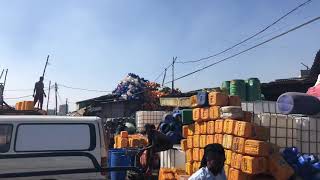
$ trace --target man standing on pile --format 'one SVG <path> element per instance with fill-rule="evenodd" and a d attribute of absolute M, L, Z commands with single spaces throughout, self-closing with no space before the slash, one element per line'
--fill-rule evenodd
<path fill-rule="evenodd" d="M 45 96 L 46 98 L 46 95 L 44 91 L 44 85 L 43 80 L 45 79 L 41 76 L 39 81 L 35 83 L 34 92 L 33 90 L 34 103 L 34 107 L 38 101 L 38 109 L 39 107 L 40 106 L 41 111 L 43 106 L 43 100 Z"/>

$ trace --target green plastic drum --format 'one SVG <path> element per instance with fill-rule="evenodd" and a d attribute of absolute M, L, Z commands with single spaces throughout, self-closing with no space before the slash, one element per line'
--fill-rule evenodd
<path fill-rule="evenodd" d="M 254 101 L 261 100 L 261 84 L 259 79 L 257 78 L 250 78 L 249 80 L 248 78 L 247 87 L 247 100 L 250 101 Z"/>
<path fill-rule="evenodd" d="M 234 80 L 230 81 L 230 95 L 233 95 L 240 96 L 240 97 L 242 101 L 246 101 L 246 84 L 244 80 L 236 79 L 238 80 Z"/>
<path fill-rule="evenodd" d="M 230 81 L 223 81 L 221 88 L 222 92 L 223 92 L 229 95 L 230 93 Z"/>

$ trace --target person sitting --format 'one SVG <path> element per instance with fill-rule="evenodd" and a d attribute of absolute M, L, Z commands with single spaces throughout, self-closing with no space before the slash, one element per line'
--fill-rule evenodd
<path fill-rule="evenodd" d="M 193 174 L 189 179 L 190 180 L 225 180 L 227 179 L 224 171 L 224 167 L 225 155 L 224 150 L 221 144 L 208 144 L 204 149 L 204 154 L 201 163 L 200 169 Z"/>

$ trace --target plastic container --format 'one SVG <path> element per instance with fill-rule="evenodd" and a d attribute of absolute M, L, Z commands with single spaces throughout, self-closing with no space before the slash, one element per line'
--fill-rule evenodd
<path fill-rule="evenodd" d="M 183 125 L 182 128 L 182 134 L 183 138 L 187 138 L 188 134 L 188 133 L 189 129 L 188 131 L 189 127 L 188 125 Z"/>
<path fill-rule="evenodd" d="M 184 125 L 188 125 L 193 123 L 192 109 L 184 109 L 181 111 L 182 119 L 182 124 Z"/>
<path fill-rule="evenodd" d="M 237 106 L 224 106 L 226 107 L 221 107 L 221 118 L 227 119 L 228 118 L 233 119 L 242 120 L 244 115 L 243 114 L 242 108 Z"/>
<path fill-rule="evenodd" d="M 215 133 L 223 133 L 223 127 L 224 123 L 223 120 L 216 120 L 215 123 Z"/>
<path fill-rule="evenodd" d="M 195 127 L 195 125 L 194 124 L 190 124 L 189 126 L 188 124 L 188 133 L 189 137 L 190 135 L 194 135 Z"/>
<path fill-rule="evenodd" d="M 270 172 L 276 180 L 281 180 L 288 179 L 292 176 L 294 175 L 294 171 L 291 166 L 287 163 L 279 153 L 275 153 L 270 156 L 269 157 L 269 170 Z"/>
<path fill-rule="evenodd" d="M 229 172 L 228 180 L 248 180 L 248 175 L 247 175 L 241 171 L 237 169 L 231 168 L 230 167 Z"/>
<path fill-rule="evenodd" d="M 223 141 L 223 134 L 215 134 L 214 137 L 214 143 L 217 143 L 222 145 Z"/>
<path fill-rule="evenodd" d="M 212 134 L 213 135 L 209 135 L 205 136 L 207 137 L 206 143 L 207 141 L 207 146 L 209 144 L 213 144 L 214 142 L 214 135 Z"/>
<path fill-rule="evenodd" d="M 235 127 L 234 131 L 234 135 L 241 137 L 253 139 L 262 140 L 268 140 L 270 135 L 270 132 L 268 128 L 260 126 L 255 125 L 251 123 L 242 121 L 237 121 Z"/>
<path fill-rule="evenodd" d="M 212 134 L 212 136 L 215 132 L 215 125 L 214 127 L 215 122 L 214 121 L 211 121 L 207 122 L 207 134 Z"/>
<path fill-rule="evenodd" d="M 128 132 L 126 131 L 121 131 L 120 133 L 120 137 L 123 138 L 128 138 Z"/>
<path fill-rule="evenodd" d="M 262 157 L 254 157 L 248 156 L 244 156 L 242 157 L 241 166 L 241 170 L 246 173 L 249 174 L 258 174 L 265 173 L 267 169 L 267 162 L 266 158 Z"/>
<path fill-rule="evenodd" d="M 205 135 L 203 134 L 207 134 L 207 122 L 201 122 L 199 123 L 200 127 L 200 134 Z"/>
<path fill-rule="evenodd" d="M 200 125 L 201 125 L 200 122 L 195 122 L 194 125 L 194 135 L 199 135 L 201 130 Z"/>
<path fill-rule="evenodd" d="M 226 134 L 233 134 L 233 133 L 235 126 L 235 125 L 237 121 L 232 119 L 225 119 L 224 122 L 223 128 L 223 132 Z"/>
<path fill-rule="evenodd" d="M 195 121 L 199 121 L 201 117 L 200 114 L 200 110 L 201 112 L 200 108 L 194 108 L 192 112 L 193 120 Z"/>
<path fill-rule="evenodd" d="M 144 129 L 144 125 L 148 123 L 150 124 L 154 124 L 157 127 L 160 123 L 162 120 L 164 115 L 168 113 L 169 112 L 163 111 L 137 111 L 136 114 L 136 121 L 137 129 L 138 131 L 142 131 Z"/>
<path fill-rule="evenodd" d="M 197 107 L 198 106 L 197 101 L 197 95 L 194 95 L 190 97 L 191 105 L 191 107 Z"/>
<path fill-rule="evenodd" d="M 231 149 L 232 145 L 233 137 L 232 135 L 224 134 L 223 137 L 223 144 L 222 144 L 225 149 Z"/>
<path fill-rule="evenodd" d="M 24 101 L 23 105 L 23 107 L 24 105 L 23 110 L 33 110 L 34 108 L 34 106 L 33 101 Z"/>
<path fill-rule="evenodd" d="M 141 146 L 140 139 L 130 138 L 129 139 L 129 147 L 136 148 Z"/>
<path fill-rule="evenodd" d="M 187 162 L 185 165 L 186 172 L 188 175 L 192 175 L 193 173 L 193 163 Z"/>
<path fill-rule="evenodd" d="M 199 158 L 201 162 L 204 155 L 204 149 L 200 148 L 202 149 L 199 149 Z"/>
<path fill-rule="evenodd" d="M 232 151 L 242 154 L 244 154 L 245 144 L 245 138 L 239 137 L 235 137 L 233 138 L 232 147 Z"/>
<path fill-rule="evenodd" d="M 200 135 L 194 135 L 193 138 L 193 147 L 195 148 L 199 148 L 200 146 Z"/>
<path fill-rule="evenodd" d="M 158 99 L 160 99 L 160 105 L 162 106 L 177 107 L 179 106 L 179 102 L 178 98 L 166 97 L 162 97 Z"/>
<path fill-rule="evenodd" d="M 246 100 L 246 84 L 244 80 L 240 80 L 241 79 L 237 80 L 234 80 L 230 81 L 230 95 L 235 95 L 240 96 L 241 100 L 244 101 Z"/>
<path fill-rule="evenodd" d="M 163 167 L 168 168 L 172 168 L 181 169 L 185 168 L 185 162 L 186 164 L 185 157 L 185 152 L 182 151 L 180 146 L 179 145 L 175 145 L 174 148 L 176 149 L 172 149 L 165 151 L 160 152 L 160 167 L 163 168 Z"/>
<path fill-rule="evenodd" d="M 193 157 L 193 161 L 200 161 L 201 160 L 200 157 L 200 149 L 198 148 L 193 148 L 193 154 L 192 152 Z"/>
<path fill-rule="evenodd" d="M 308 95 L 304 93 L 290 92 L 282 94 L 278 99 L 277 102 L 277 106 L 279 110 L 282 114 L 299 114 L 314 115 L 320 112 L 320 100 L 316 97 Z"/>
<path fill-rule="evenodd" d="M 225 164 L 230 165 L 231 165 L 232 153 L 234 153 L 230 150 L 225 150 L 225 155 L 226 161 L 225 159 Z"/>
<path fill-rule="evenodd" d="M 222 92 L 228 95 L 230 92 L 230 81 L 223 81 L 222 84 L 221 88 Z"/>
<path fill-rule="evenodd" d="M 188 139 L 182 139 L 181 142 L 181 148 L 183 152 L 184 150 L 184 152 L 188 149 L 187 140 Z"/>
<path fill-rule="evenodd" d="M 199 162 L 194 162 L 193 165 L 193 172 L 195 172 L 199 170 L 201 163 Z"/>
<path fill-rule="evenodd" d="M 204 148 L 207 144 L 207 136 L 205 135 L 200 135 L 200 148 Z"/>
<path fill-rule="evenodd" d="M 241 106 L 241 100 L 240 96 L 229 96 L 229 106 Z"/>
<path fill-rule="evenodd" d="M 20 110 L 21 106 L 20 108 L 19 103 L 18 101 L 15 106 L 16 111 L 17 110 Z"/>
<path fill-rule="evenodd" d="M 190 97 L 181 97 L 179 98 L 178 99 L 178 106 L 181 107 L 191 107 L 191 101 Z"/>
<path fill-rule="evenodd" d="M 187 180 L 191 177 L 189 175 L 177 175 L 177 180 Z"/>
<path fill-rule="evenodd" d="M 245 143 L 244 152 L 249 155 L 258 156 L 268 156 L 270 151 L 270 144 L 268 142 L 256 140 L 246 140 Z"/>
<path fill-rule="evenodd" d="M 261 100 L 261 84 L 259 79 L 257 78 L 250 78 L 246 84 L 246 89 L 247 101 L 252 101 Z"/>
<path fill-rule="evenodd" d="M 186 150 L 186 161 L 189 162 L 193 162 L 193 149 L 190 149 Z"/>
<path fill-rule="evenodd" d="M 208 121 L 209 119 L 209 108 L 201 108 L 200 111 L 200 119 L 204 121 Z"/>
<path fill-rule="evenodd" d="M 193 136 L 188 136 L 187 139 L 187 145 L 188 149 L 192 149 L 193 147 Z"/>
<path fill-rule="evenodd" d="M 226 177 L 228 177 L 229 173 L 230 166 L 226 164 L 224 165 L 224 169 Z"/>
<path fill-rule="evenodd" d="M 209 119 L 211 120 L 215 120 L 220 118 L 220 106 L 211 106 L 209 109 Z"/>
<path fill-rule="evenodd" d="M 240 169 L 241 168 L 241 164 L 243 155 L 241 154 L 236 153 L 232 153 L 231 160 L 231 167 L 236 169 Z"/>
<path fill-rule="evenodd" d="M 112 149 L 114 150 L 109 150 L 110 154 L 110 166 L 113 167 L 126 166 L 130 166 L 130 157 L 126 155 L 125 150 L 121 149 Z M 111 177 L 111 180 L 115 180 L 124 179 L 126 178 L 126 171 L 119 171 L 117 172 L 112 172 L 110 173 Z"/>
<path fill-rule="evenodd" d="M 225 94 L 220 92 L 211 92 L 208 94 L 209 104 L 209 105 L 214 106 L 227 106 L 228 104 L 228 95 Z"/>
<path fill-rule="evenodd" d="M 197 105 L 203 107 L 203 106 L 207 106 L 208 104 L 208 93 L 203 91 L 201 91 L 197 93 Z"/>

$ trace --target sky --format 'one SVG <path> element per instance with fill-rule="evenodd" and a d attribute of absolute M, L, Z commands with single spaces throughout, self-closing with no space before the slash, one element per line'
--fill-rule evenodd
<path fill-rule="evenodd" d="M 173 57 L 177 56 L 177 61 L 183 61 L 194 60 L 217 53 L 235 44 L 262 29 L 304 1 L 305 0 L 241 0 L 204 0 L 200 1 L 190 0 L 134 0 L 57 0 L 53 1 L 45 0 L 31 0 L 25 1 L 12 0 L 0 2 L 0 69 L 9 68 L 6 87 L 4 95 L 8 103 L 13 105 L 19 100 L 32 100 L 32 97 L 17 99 L 9 99 L 22 96 L 31 95 L 34 84 L 42 74 L 46 58 L 49 53 L 50 57 L 45 77 L 45 86 L 49 87 L 49 80 L 68 86 L 107 91 L 112 91 L 123 78 L 129 73 L 134 73 L 152 81 L 171 63 Z M 227 61 L 175 82 L 175 86 L 183 91 L 220 86 L 222 81 L 234 79 L 246 79 L 257 76 L 263 83 L 279 79 L 299 76 L 300 69 L 304 69 L 301 62 L 311 67 L 316 53 L 319 49 L 320 35 L 320 20 L 296 31 Z M 293 27 L 319 16 L 320 1 L 315 0 L 284 19 L 261 35 L 244 44 L 216 57 L 200 63 L 186 64 L 175 64 L 175 76 L 178 77 L 201 67 L 222 59 L 272 37 Z M 59 94 L 58 103 L 62 105 L 67 97 L 71 107 L 71 111 L 75 109 L 75 102 L 86 99 L 106 94 L 108 92 L 91 92 L 69 89 L 59 86 Z M 49 107 L 54 107 L 54 97 L 51 92 Z M 170 80 L 172 72 L 168 70 L 166 81 Z"/>

